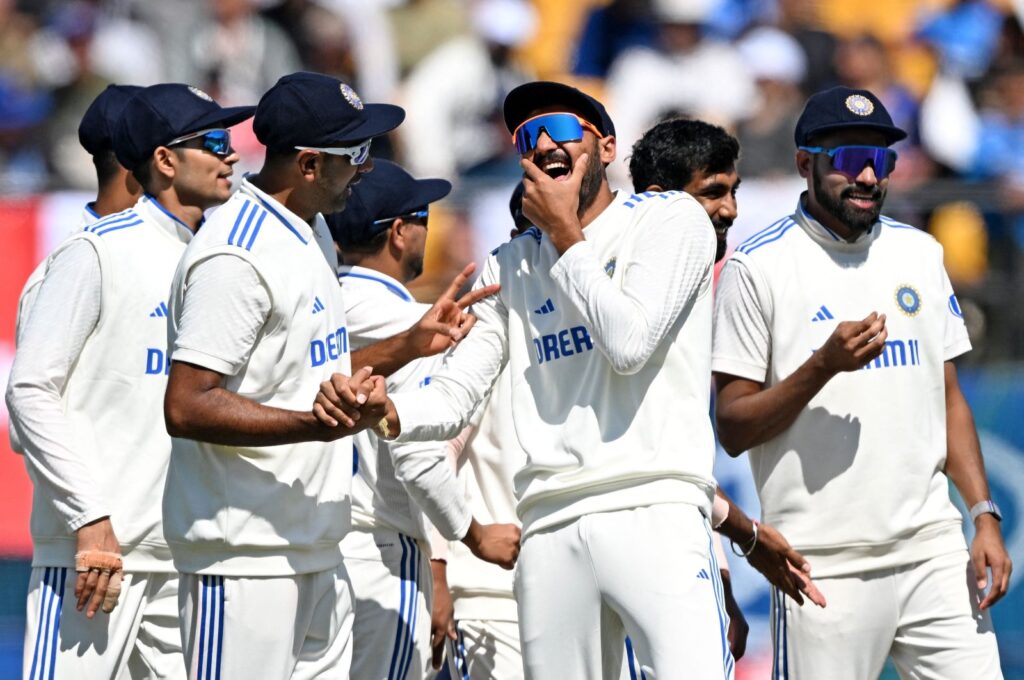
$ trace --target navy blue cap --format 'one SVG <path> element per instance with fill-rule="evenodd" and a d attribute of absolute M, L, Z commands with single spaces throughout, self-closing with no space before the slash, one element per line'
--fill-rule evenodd
<path fill-rule="evenodd" d="M 397 106 L 385 104 L 365 104 L 351 87 L 337 78 L 313 72 L 298 72 L 280 78 L 274 86 L 264 94 L 257 106 L 254 123 L 254 132 L 261 143 L 273 150 L 290 150 L 297 146 L 318 147 L 330 147 L 345 146 L 381 135 L 397 127 L 405 118 L 405 111 Z"/>
<path fill-rule="evenodd" d="M 888 145 L 908 137 L 907 133 L 894 124 L 890 115 L 880 100 L 870 91 L 839 86 L 816 93 L 809 98 L 796 125 L 794 137 L 797 146 L 807 146 L 814 135 L 828 131 L 851 128 L 860 128 L 880 131 L 886 138 Z"/>
<path fill-rule="evenodd" d="M 227 128 L 252 117 L 255 110 L 254 106 L 221 107 L 209 95 L 195 87 L 183 84 L 158 84 L 142 89 L 128 100 L 114 129 L 113 140 L 114 151 L 120 164 L 131 171 L 148 161 L 156 148 L 188 134 L 214 128 Z"/>
<path fill-rule="evenodd" d="M 373 159 L 374 169 L 366 174 L 352 187 L 352 192 L 343 211 L 324 216 L 333 236 L 343 249 L 349 245 L 368 242 L 391 226 L 390 222 L 379 224 L 373 224 L 378 220 L 397 217 L 424 209 L 430 204 L 447 196 L 452 188 L 451 182 L 441 179 L 416 179 L 400 166 L 389 161 Z"/>
<path fill-rule="evenodd" d="M 138 86 L 122 85 L 110 85 L 97 96 L 90 105 L 83 116 L 78 129 L 78 136 L 81 145 L 90 155 L 94 156 L 113 149 L 113 131 L 128 100 L 143 88 Z"/>
<path fill-rule="evenodd" d="M 578 89 L 565 84 L 551 81 L 536 81 L 518 86 L 509 92 L 504 101 L 504 120 L 509 132 L 513 133 L 520 124 L 531 117 L 532 112 L 541 108 L 553 106 L 565 106 L 567 110 L 575 112 L 599 129 L 604 136 L 615 136 L 615 126 L 605 108 L 599 101 Z"/>

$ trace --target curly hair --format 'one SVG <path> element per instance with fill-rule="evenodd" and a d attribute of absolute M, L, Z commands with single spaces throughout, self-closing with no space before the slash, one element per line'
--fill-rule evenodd
<path fill-rule="evenodd" d="M 725 172 L 739 159 L 739 142 L 722 128 L 699 120 L 673 118 L 659 123 L 650 129 L 634 144 L 629 162 L 629 169 L 635 191 L 640 192 L 655 184 L 666 190 L 680 190 L 690 182 L 695 172 L 702 171 L 709 173 Z"/>

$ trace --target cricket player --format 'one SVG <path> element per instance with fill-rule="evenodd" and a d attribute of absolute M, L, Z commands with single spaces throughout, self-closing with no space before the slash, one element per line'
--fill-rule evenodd
<path fill-rule="evenodd" d="M 959 306 L 943 266 L 942 247 L 926 233 L 880 215 L 897 155 L 890 145 L 906 137 L 873 92 L 839 87 L 812 95 L 795 127 L 796 168 L 808 184 L 794 211 L 741 244 L 723 269 L 717 295 L 713 365 L 717 388 L 717 416 L 722 446 L 733 455 L 748 449 L 765 521 L 776 525 L 810 561 L 818 585 L 830 603 L 826 609 L 798 607 L 776 590 L 772 607 L 776 678 L 876 679 L 890 654 L 902 678 L 1002 678 L 989 609 L 1006 591 L 1012 565 L 1000 537 L 999 512 L 989 495 L 980 448 L 969 407 L 959 389 L 953 359 L 971 349 Z M 969 509 L 977 533 L 968 552 L 959 513 L 949 499 L 948 482 L 952 481 Z"/>
<path fill-rule="evenodd" d="M 704 210 L 682 191 L 636 197 L 609 189 L 605 168 L 615 157 L 614 127 L 601 103 L 561 83 L 535 82 L 513 89 L 504 101 L 505 122 L 521 155 L 525 173 L 524 214 L 537 228 L 499 248 L 486 264 L 478 285 L 501 283 L 501 291 L 474 306 L 478 321 L 473 333 L 451 352 L 427 388 L 391 396 L 386 424 L 401 440 L 434 440 L 458 434 L 506 364 L 513 381 L 509 409 L 527 464 L 516 476 L 517 513 L 523 524 L 523 543 L 514 579 L 526 678 L 619 678 L 627 633 L 644 665 L 660 678 L 731 678 L 733 661 L 726 640 L 727 621 L 708 519 L 715 485 L 711 473 L 715 443 L 709 419 L 711 290 L 716 237 Z"/>
<path fill-rule="evenodd" d="M 352 583 L 355 607 L 352 671 L 353 678 L 423 678 L 429 666 L 432 592 L 431 525 L 447 539 L 463 541 L 471 553 L 480 554 L 480 542 L 505 541 L 511 554 L 519 543 L 519 528 L 511 524 L 500 527 L 478 525 L 459 492 L 445 442 L 389 444 L 366 429 L 354 436 L 352 496 L 353 529 L 342 542 L 342 551 Z M 344 211 L 325 217 L 340 250 L 343 263 L 339 270 L 351 348 L 358 349 L 396 335 L 418 322 L 429 305 L 418 304 L 405 286 L 423 272 L 430 204 L 447 196 L 452 184 L 442 179 L 415 179 L 399 166 L 386 160 L 374 160 L 374 170 L 358 182 Z M 387 377 L 387 390 L 415 389 L 428 383 L 437 360 L 423 357 Z M 510 559 L 500 565 L 511 569 Z"/>
<path fill-rule="evenodd" d="M 48 259 L 46 273 L 24 325 L 7 393 L 12 426 L 20 437 L 35 490 L 31 525 L 34 547 L 24 659 L 24 678 L 182 678 L 186 676 L 177 624 L 178 579 L 163 532 L 159 499 L 164 485 L 172 441 L 153 420 L 159 418 L 166 381 L 166 293 L 180 256 L 201 222 L 203 211 L 228 199 L 233 165 L 238 161 L 227 128 L 252 116 L 254 107 L 222 108 L 198 88 L 166 83 L 137 91 L 123 106 L 111 142 L 120 165 L 129 169 L 146 194 L 132 208 L 96 221 L 60 245 Z"/>

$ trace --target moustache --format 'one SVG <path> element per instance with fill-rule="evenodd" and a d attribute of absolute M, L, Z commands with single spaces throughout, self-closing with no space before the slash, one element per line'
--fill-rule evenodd
<path fill-rule="evenodd" d="M 871 200 L 878 201 L 882 199 L 883 193 L 881 189 L 876 186 L 869 189 L 853 186 L 842 191 L 840 197 L 842 199 L 848 198 L 854 194 L 861 196 L 865 196 Z"/>

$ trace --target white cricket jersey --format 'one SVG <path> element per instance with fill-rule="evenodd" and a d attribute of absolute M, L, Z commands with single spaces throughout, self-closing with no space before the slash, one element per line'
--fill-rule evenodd
<path fill-rule="evenodd" d="M 499 375 L 488 397 L 472 418 L 469 434 L 456 453 L 458 477 L 474 517 L 481 523 L 517 523 L 514 476 L 526 463 L 526 454 L 519 448 L 512 416 L 512 379 L 509 371 L 505 370 Z M 518 621 L 518 613 L 513 588 L 514 573 L 476 558 L 465 545 L 453 542 L 450 546 L 447 570 L 447 579 L 454 605 L 456 619 Z"/>
<path fill-rule="evenodd" d="M 506 363 L 512 379 L 511 410 L 518 444 L 528 460 L 516 478 L 517 510 L 526 534 L 591 513 L 665 503 L 691 503 L 710 515 L 714 442 L 709 416 L 712 269 L 716 240 L 706 213 L 694 199 L 683 192 L 628 194 L 617 192 L 609 206 L 584 229 L 585 238 L 560 256 L 545 235 L 535 228 L 497 249 L 487 262 L 477 286 L 500 283 L 501 292 L 474 305 L 478 321 L 472 332 L 446 357 L 444 367 L 423 390 L 392 396 L 402 425 L 399 439 L 449 439 L 459 433 Z"/>
<path fill-rule="evenodd" d="M 24 284 L 19 297 L 15 321 L 15 346 L 19 345 L 23 331 L 34 304 L 40 286 L 46 273 L 49 256 L 37 265 Z M 73 230 L 72 235 L 99 220 L 101 216 L 93 210 L 92 204 L 86 204 L 83 209 L 81 218 L 77 228 Z M 16 453 L 23 453 L 23 448 L 15 429 L 11 427 L 8 432 L 11 449 Z"/>
<path fill-rule="evenodd" d="M 835 576 L 915 562 L 964 547 L 959 514 L 951 502 L 945 474 L 946 430 L 944 363 L 971 349 L 961 312 L 944 269 L 942 247 L 927 233 L 884 217 L 852 244 L 841 239 L 798 207 L 796 212 L 746 240 L 726 263 L 718 285 L 712 370 L 772 386 L 789 376 L 823 344 L 842 320 L 861 320 L 873 311 L 886 315 L 887 338 L 884 354 L 860 371 L 839 373 L 813 398 L 786 431 L 750 451 L 750 461 L 762 505 L 763 520 L 779 529 L 809 560 L 817 577 Z"/>
<path fill-rule="evenodd" d="M 174 276 L 170 299 L 170 342 L 174 360 L 194 364 L 225 375 L 224 388 L 264 406 L 308 412 L 322 382 L 335 373 L 350 374 L 348 334 L 332 243 L 320 218 L 311 226 L 244 178 L 238 191 L 209 217 L 186 251 Z M 351 439 L 259 447 L 224 446 L 175 437 L 164 498 L 166 532 L 178 571 L 236 576 L 275 576 L 308 573 L 332 568 L 341 562 L 339 543 L 350 526 Z M 190 285 L 207 294 L 201 282 L 205 266 L 227 262 L 255 274 L 255 285 L 247 284 L 243 276 L 227 280 L 220 296 L 189 295 Z M 232 300 L 246 301 L 258 293 L 267 301 L 265 312 L 255 325 L 233 326 Z M 218 336 L 228 337 L 232 342 L 219 343 Z"/>
<path fill-rule="evenodd" d="M 193 232 L 150 197 L 144 197 L 132 208 L 97 221 L 61 244 L 48 259 L 50 266 L 85 243 L 93 249 L 100 282 L 98 315 L 75 357 L 58 355 L 51 349 L 50 334 L 62 332 L 51 302 L 65 294 L 72 305 L 74 279 L 68 291 L 55 290 L 45 278 L 23 330 L 20 362 L 16 357 L 8 398 L 13 422 L 24 446 L 35 488 L 31 523 L 35 566 L 73 566 L 76 547 L 74 529 L 108 512 L 123 553 L 126 572 L 174 572 L 162 530 L 160 505 L 153 500 L 162 496 L 171 444 L 162 420 L 166 373 L 166 305 L 168 286 L 180 257 Z M 32 355 L 39 351 L 48 353 L 42 366 Z M 58 342 L 75 342 L 74 338 L 60 338 Z M 79 496 L 93 501 L 79 504 Z"/>
<path fill-rule="evenodd" d="M 353 526 L 370 531 L 379 528 L 389 528 L 421 540 L 424 547 L 430 544 L 429 518 L 445 538 L 459 539 L 464 536 L 473 518 L 459 493 L 455 475 L 448 461 L 446 442 L 414 442 L 399 444 L 384 442 L 368 429 L 354 436 L 352 503 Z M 400 333 L 414 325 L 431 306 L 417 302 L 405 286 L 391 277 L 372 269 L 356 266 L 341 266 L 339 272 L 352 349 L 357 350 Z M 417 389 L 429 383 L 431 374 L 438 364 L 437 358 L 429 357 L 409 363 L 387 378 L 388 393 Z"/>

